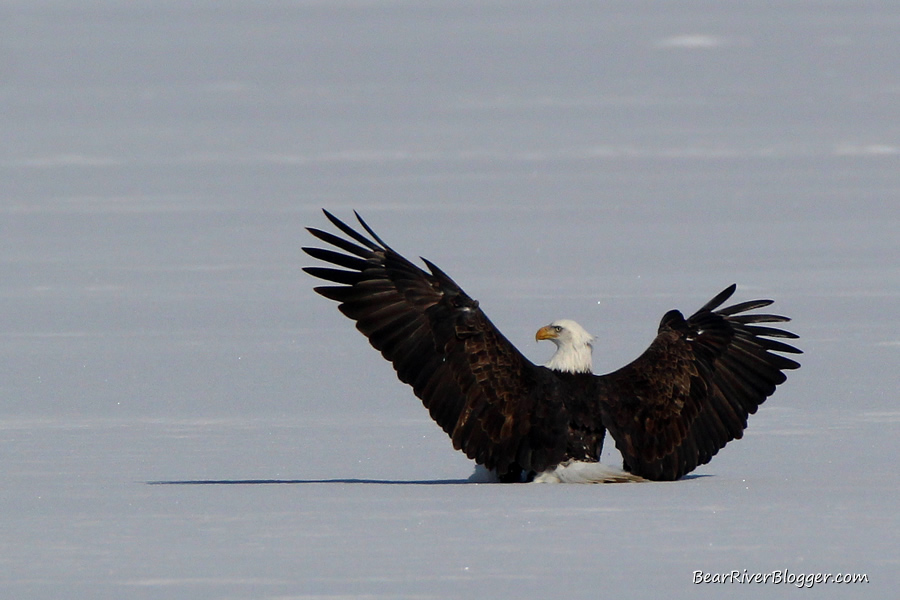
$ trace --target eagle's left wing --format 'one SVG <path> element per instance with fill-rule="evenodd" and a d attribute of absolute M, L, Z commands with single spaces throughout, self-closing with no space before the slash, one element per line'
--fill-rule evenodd
<path fill-rule="evenodd" d="M 389 247 L 356 215 L 369 237 L 355 230 L 326 211 L 327 218 L 345 237 L 310 227 L 309 232 L 335 249 L 304 247 L 306 253 L 333 266 L 304 268 L 306 272 L 329 283 L 314 290 L 339 304 L 341 310 L 393 366 L 400 380 L 410 385 L 436 422 L 451 436 L 454 447 L 503 477 L 515 480 L 520 471 L 542 471 L 566 459 L 568 419 L 564 402 L 569 384 L 549 370 L 532 364 L 496 329 L 474 300 L 440 269 L 426 260 L 426 272 Z"/>
<path fill-rule="evenodd" d="M 794 333 L 758 324 L 789 321 L 787 317 L 765 314 L 739 314 L 770 305 L 770 300 L 751 301 L 716 310 L 737 289 L 733 284 L 686 320 L 678 310 L 669 311 L 662 319 L 656 339 L 639 358 L 617 371 L 598 377 L 599 401 L 604 423 L 622 454 L 626 470 L 651 480 L 676 480 L 709 460 L 730 441 L 742 437 L 748 419 L 786 378 L 783 371 L 799 368 L 797 362 L 776 353 L 801 353 L 797 348 L 772 338 L 797 338 Z"/>

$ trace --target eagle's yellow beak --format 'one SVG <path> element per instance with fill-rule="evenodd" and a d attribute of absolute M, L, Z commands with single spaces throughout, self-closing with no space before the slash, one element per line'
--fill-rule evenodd
<path fill-rule="evenodd" d="M 541 328 L 536 332 L 535 337 L 536 341 L 546 340 L 550 339 L 554 339 L 558 337 L 558 333 L 552 326 L 548 325 Z"/>

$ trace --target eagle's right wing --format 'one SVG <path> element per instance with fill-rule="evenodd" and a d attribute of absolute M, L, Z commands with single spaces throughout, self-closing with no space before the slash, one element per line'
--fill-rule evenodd
<path fill-rule="evenodd" d="M 303 248 L 310 256 L 341 268 L 308 267 L 303 270 L 332 284 L 315 288 L 317 293 L 340 303 L 339 308 L 394 367 L 400 380 L 412 386 L 434 420 L 450 435 L 455 448 L 501 475 L 519 471 L 543 471 L 565 459 L 567 419 L 557 388 L 563 384 L 549 370 L 533 365 L 495 328 L 473 300 L 448 275 L 426 260 L 430 273 L 419 268 L 386 245 L 357 214 L 357 218 L 371 239 L 324 211 L 330 222 L 348 237 L 344 237 L 310 227 L 313 236 L 337 249 Z"/>
<path fill-rule="evenodd" d="M 797 348 L 772 338 L 797 338 L 793 333 L 760 324 L 789 321 L 786 317 L 767 314 L 742 314 L 746 311 L 771 305 L 771 300 L 750 301 L 715 310 L 736 291 L 732 284 L 686 320 L 678 310 L 669 311 L 662 319 L 657 337 L 643 355 L 621 369 L 598 378 L 599 401 L 604 423 L 622 454 L 626 469 L 647 479 L 664 480 L 677 479 L 708 461 L 731 440 L 742 437 L 748 419 L 786 377 L 783 371 L 799 368 L 798 362 L 776 353 L 801 353 Z"/>

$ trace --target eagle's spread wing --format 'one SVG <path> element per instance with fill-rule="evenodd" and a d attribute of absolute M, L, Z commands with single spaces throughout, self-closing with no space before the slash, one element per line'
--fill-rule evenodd
<path fill-rule="evenodd" d="M 764 314 L 739 314 L 770 305 L 770 300 L 751 301 L 716 310 L 736 290 L 733 284 L 686 320 L 679 311 L 671 311 L 662 318 L 657 337 L 645 353 L 622 369 L 600 377 L 598 383 L 603 420 L 623 456 L 625 469 L 645 478 L 659 480 L 676 479 L 707 462 L 729 441 L 742 437 L 748 419 L 786 377 L 782 371 L 799 368 L 799 363 L 773 352 L 800 353 L 798 349 L 772 338 L 796 338 L 796 334 L 759 324 L 789 321 L 786 317 Z"/>
<path fill-rule="evenodd" d="M 567 420 L 557 378 L 550 370 L 533 365 L 496 329 L 472 299 L 442 271 L 426 260 L 430 272 L 423 271 L 389 247 L 356 215 L 370 239 L 325 211 L 326 216 L 347 238 L 310 227 L 312 235 L 337 249 L 303 248 L 311 256 L 341 268 L 309 267 L 304 271 L 334 284 L 315 288 L 318 293 L 341 304 L 339 308 L 394 367 L 400 380 L 411 385 L 434 419 L 451 437 L 455 448 L 499 474 L 544 470 L 565 459 Z"/>

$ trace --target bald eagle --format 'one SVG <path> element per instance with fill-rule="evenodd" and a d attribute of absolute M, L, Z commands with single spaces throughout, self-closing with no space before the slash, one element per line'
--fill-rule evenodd
<path fill-rule="evenodd" d="M 339 308 L 393 366 L 400 380 L 410 385 L 438 425 L 451 437 L 453 447 L 506 482 L 588 480 L 676 480 L 707 462 L 731 440 L 741 438 L 749 417 L 786 379 L 784 372 L 800 365 L 780 353 L 801 354 L 800 350 L 775 338 L 797 338 L 795 334 L 763 324 L 789 321 L 784 316 L 746 312 L 773 304 L 771 300 L 755 300 L 719 308 L 736 290 L 735 284 L 726 288 L 687 319 L 677 309 L 665 313 L 650 348 L 628 365 L 602 376 L 592 373 L 591 354 L 594 337 L 572 320 L 557 320 L 537 330 L 536 340 L 550 340 L 558 347 L 546 366 L 534 365 L 499 332 L 479 307 L 446 273 L 424 258 L 427 272 L 393 250 L 355 213 L 367 236 L 324 210 L 326 217 L 345 237 L 311 227 L 308 232 L 334 249 L 307 247 L 305 253 L 332 266 L 305 267 L 307 273 L 330 283 L 314 291 L 339 304 Z M 624 477 L 555 477 L 565 466 L 598 464 L 607 429 L 623 458 Z"/>

